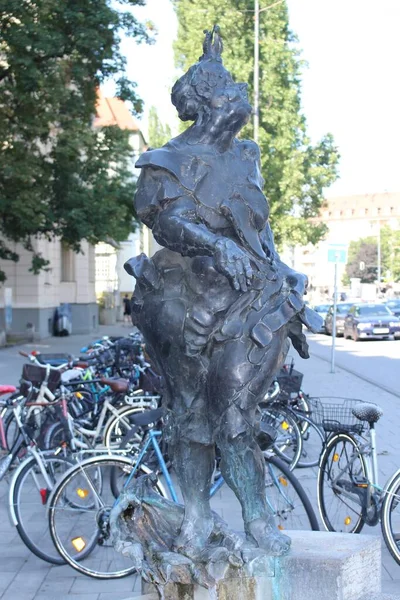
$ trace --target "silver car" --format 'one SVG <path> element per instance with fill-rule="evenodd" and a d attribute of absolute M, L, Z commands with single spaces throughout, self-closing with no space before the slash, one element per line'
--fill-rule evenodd
<path fill-rule="evenodd" d="M 344 332 L 344 326 L 345 318 L 350 310 L 354 303 L 344 302 L 341 303 L 337 303 L 336 322 L 336 336 L 343 336 Z M 327 335 L 332 335 L 333 331 L 333 315 L 334 307 L 335 306 L 331 305 L 325 318 L 325 331 Z"/>

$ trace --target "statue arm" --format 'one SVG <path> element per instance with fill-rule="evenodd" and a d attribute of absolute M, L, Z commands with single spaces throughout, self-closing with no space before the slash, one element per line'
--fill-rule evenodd
<path fill-rule="evenodd" d="M 184 256 L 193 256 L 200 255 L 213 256 L 215 252 L 215 248 L 216 244 L 222 237 L 213 233 L 203 224 L 198 222 L 197 212 L 197 208 L 194 200 L 189 197 L 180 197 L 162 208 L 156 215 L 152 228 L 153 235 L 159 244 L 179 253 Z"/>
<path fill-rule="evenodd" d="M 162 209 L 158 211 L 154 219 L 152 227 L 153 235 L 159 244 L 184 256 L 210 256 L 214 258 L 215 268 L 229 279 L 233 288 L 237 290 L 246 291 L 251 283 L 253 271 L 250 261 L 246 253 L 232 240 L 224 236 L 215 234 L 199 221 L 195 201 L 187 196 L 183 196 L 165 205 Z"/>
<path fill-rule="evenodd" d="M 291 288 L 302 296 L 307 293 L 308 280 L 307 276 L 292 269 L 281 260 L 275 248 L 274 241 L 274 236 L 268 221 L 261 235 L 261 240 L 263 248 L 270 260 L 275 264 L 279 271 L 285 278 Z"/>
<path fill-rule="evenodd" d="M 275 262 L 280 262 L 279 256 L 275 248 L 274 241 L 274 237 L 269 222 L 267 221 L 266 225 L 260 236 L 262 246 L 268 258 Z"/>

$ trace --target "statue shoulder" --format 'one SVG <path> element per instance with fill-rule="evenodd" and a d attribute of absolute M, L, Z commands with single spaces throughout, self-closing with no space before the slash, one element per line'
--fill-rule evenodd
<path fill-rule="evenodd" d="M 260 152 L 259 147 L 255 141 L 251 140 L 237 140 L 236 146 L 240 154 L 242 159 L 247 160 L 260 161 Z"/>
<path fill-rule="evenodd" d="M 163 170 L 174 176 L 181 185 L 189 191 L 193 192 L 198 184 L 209 171 L 209 167 L 202 157 L 194 153 L 184 152 L 172 144 L 168 143 L 163 148 L 148 151 L 141 155 L 135 166 L 144 169 L 151 167 L 154 169 Z"/>

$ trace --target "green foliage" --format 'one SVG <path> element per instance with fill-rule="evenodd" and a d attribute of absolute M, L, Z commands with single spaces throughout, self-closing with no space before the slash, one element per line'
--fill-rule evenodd
<path fill-rule="evenodd" d="M 155 148 L 159 148 L 169 141 L 172 136 L 171 127 L 167 124 L 163 125 L 159 118 L 155 107 L 151 106 L 149 113 L 149 124 L 148 131 L 149 143 L 150 147 Z"/>
<path fill-rule="evenodd" d="M 142 104 L 135 91 L 135 84 L 125 78 L 125 60 L 119 49 L 121 34 L 130 35 L 140 42 L 149 40 L 146 30 L 131 13 L 132 7 L 143 4 L 143 0 L 79 0 L 0 0 L 0 234 L 5 241 L 0 243 L 0 258 L 18 260 L 7 246 L 7 240 L 22 243 L 26 249 L 33 250 L 32 240 L 39 235 L 50 239 L 59 236 L 78 252 L 82 238 L 94 244 L 107 236 L 123 240 L 132 228 L 133 216 L 132 198 L 134 187 L 131 174 L 129 132 L 113 127 L 94 130 L 92 126 L 95 110 L 97 87 L 110 76 L 116 80 L 118 96 L 132 104 L 134 111 L 141 112 Z M 32 271 L 36 273 L 47 265 L 42 256 L 33 254 Z"/>
<path fill-rule="evenodd" d="M 334 182 L 337 177 L 338 153 L 331 135 L 327 135 L 315 146 L 311 144 L 306 132 L 306 123 L 301 111 L 300 91 L 302 62 L 296 44 L 296 39 L 289 29 L 286 3 L 277 4 L 272 0 L 265 0 L 263 7 L 270 4 L 271 8 L 260 13 L 260 123 L 259 140 L 265 189 L 271 208 L 271 220 L 277 244 L 281 247 L 284 243 L 297 244 L 315 243 L 325 234 L 326 226 L 313 222 L 323 204 L 323 190 Z M 215 22 L 220 26 L 225 45 L 223 57 L 226 68 L 231 71 L 236 80 L 248 83 L 250 100 L 253 96 L 254 39 L 254 0 L 174 0 L 179 24 L 177 40 L 175 44 L 176 63 L 181 69 L 186 69 L 197 60 L 201 52 L 204 27 L 210 29 Z M 243 131 L 243 137 L 251 138 L 254 132 L 250 123 Z"/>
<path fill-rule="evenodd" d="M 343 283 L 348 284 L 351 278 L 360 278 L 362 283 L 372 283 L 377 281 L 378 261 L 378 240 L 377 236 L 370 236 L 350 243 L 345 275 Z M 381 246 L 381 276 L 383 281 L 392 282 L 400 282 L 400 230 L 394 230 L 387 226 L 381 228 L 380 234 Z M 360 270 L 360 262 L 364 262 L 365 266 L 365 270 Z"/>

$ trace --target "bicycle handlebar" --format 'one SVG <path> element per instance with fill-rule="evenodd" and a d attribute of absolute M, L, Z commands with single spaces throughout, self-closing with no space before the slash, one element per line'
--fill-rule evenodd
<path fill-rule="evenodd" d="M 275 380 L 272 385 L 273 387 L 272 391 L 268 390 L 265 396 L 264 395 L 264 400 L 269 401 L 273 400 L 274 399 L 279 395 L 280 391 L 280 386 L 278 382 L 278 381 Z"/>

